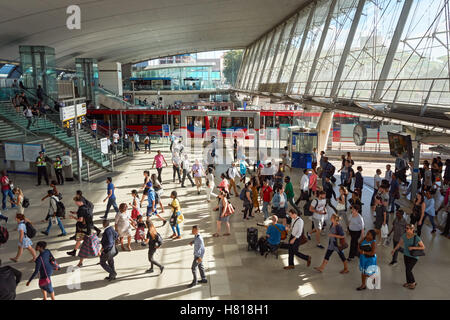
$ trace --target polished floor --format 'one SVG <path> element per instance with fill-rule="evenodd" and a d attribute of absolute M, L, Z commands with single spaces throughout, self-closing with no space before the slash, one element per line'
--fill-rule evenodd
<path fill-rule="evenodd" d="M 44 240 L 62 267 L 52 278 L 57 299 L 91 300 L 96 299 L 285 299 L 293 300 L 300 299 L 449 299 L 450 241 L 437 233 L 432 235 L 428 225 L 423 228 L 423 238 L 426 248 L 426 256 L 421 258 L 413 271 L 418 285 L 414 291 L 401 287 L 405 280 L 405 270 L 401 254 L 398 265 L 389 267 L 391 247 L 377 246 L 378 261 L 381 271 L 381 290 L 355 291 L 361 281 L 357 260 L 349 263 L 350 273 L 343 275 L 339 273 L 343 265 L 335 252 L 321 275 L 312 268 L 321 263 L 326 250 L 315 247 L 314 240 L 301 247 L 301 251 L 312 256 L 312 266 L 307 268 L 305 262 L 296 258 L 296 267 L 292 270 L 282 270 L 287 265 L 288 253 L 283 249 L 278 260 L 273 255 L 265 258 L 254 252 L 247 251 L 246 229 L 264 220 L 260 214 L 253 220 L 243 221 L 241 211 L 241 202 L 237 196 L 231 199 L 238 209 L 231 220 L 232 235 L 228 237 L 213 238 L 212 234 L 216 231 L 216 213 L 212 209 L 217 202 L 207 203 L 204 190 L 199 196 L 195 187 L 180 188 L 179 183 L 172 183 L 172 168 L 163 169 L 164 190 L 163 203 L 167 205 L 171 190 L 177 190 L 186 221 L 182 226 L 182 239 L 174 240 L 168 239 L 172 233 L 169 226 L 161 227 L 161 221 L 154 220 L 164 239 L 164 244 L 155 257 L 166 267 L 161 277 L 158 272 L 148 274 L 144 272 L 149 266 L 146 249 L 133 243 L 133 252 L 120 252 L 116 259 L 117 280 L 111 283 L 103 280 L 107 275 L 98 264 L 98 258 L 87 259 L 81 269 L 72 272 L 79 259 L 65 255 L 75 244 L 67 238 L 58 238 L 59 228 L 53 227 L 48 237 L 39 233 L 47 226 L 40 221 L 45 218 L 49 201 L 40 202 L 47 190 L 46 186 L 35 187 L 35 177 L 11 176 L 31 200 L 31 206 L 24 212 L 36 225 L 38 233 L 33 242 Z M 8 260 L 15 255 L 18 236 L 13 218 L 15 210 L 9 210 L 4 213 L 11 218 L 8 224 L 10 239 L 8 243 L 0 248 L 0 257 L 5 265 L 10 263 L 23 272 L 23 279 L 17 289 L 17 299 L 41 299 L 38 281 L 34 280 L 28 288 L 24 285 L 35 267 L 26 251 L 17 264 Z M 116 167 L 116 172 L 110 174 L 117 189 L 117 202 L 131 202 L 131 189 L 139 189 L 143 181 L 142 171 L 151 168 L 154 152 L 150 155 L 140 152 L 131 160 Z M 189 231 L 194 224 L 199 225 L 205 241 L 206 251 L 204 262 L 209 283 L 189 289 L 185 287 L 192 281 L 191 267 L 194 249 L 188 244 L 193 238 Z M 100 216 L 104 215 L 105 205 L 102 201 L 106 195 L 105 179 L 101 178 L 89 183 L 83 183 L 81 190 L 95 205 L 96 226 L 100 226 Z M 372 193 L 370 181 L 376 168 L 384 168 L 384 164 L 370 163 L 360 163 L 355 158 L 355 165 L 363 165 L 368 184 L 364 187 L 363 202 L 368 204 Z M 71 198 L 79 187 L 78 183 L 67 183 L 59 189 L 63 194 L 67 212 L 76 208 Z M 67 218 L 64 222 L 69 235 L 73 234 L 76 221 Z M 367 204 L 364 208 L 364 218 L 368 227 L 373 225 Z M 300 174 L 295 170 L 291 174 L 297 194 Z M 167 159 L 171 159 L 167 145 L 161 147 Z M 305 223 L 308 231 L 312 226 L 307 217 Z M 170 214 L 167 206 L 163 215 L 167 219 Z M 323 234 L 322 243 L 327 244 L 327 236 Z M 260 235 L 265 232 L 264 228 L 258 227 Z M 114 216 L 113 210 L 109 216 L 112 222 Z"/>

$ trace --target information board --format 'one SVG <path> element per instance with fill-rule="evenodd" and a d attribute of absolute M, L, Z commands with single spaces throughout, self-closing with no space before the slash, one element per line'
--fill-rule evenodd
<path fill-rule="evenodd" d="M 23 161 L 34 162 L 36 161 L 36 159 L 39 155 L 39 153 L 42 149 L 42 145 L 38 144 L 23 144 Z"/>
<path fill-rule="evenodd" d="M 60 108 L 60 119 L 62 122 L 70 120 L 75 118 L 75 109 L 73 105 L 71 106 L 67 106 Z"/>
<path fill-rule="evenodd" d="M 22 144 L 14 143 L 6 143 L 4 144 L 5 148 L 5 158 L 6 160 L 23 161 L 23 157 Z"/>
<path fill-rule="evenodd" d="M 166 137 L 170 136 L 170 125 L 168 124 L 163 124 L 162 127 L 162 136 Z"/>
<path fill-rule="evenodd" d="M 101 139 L 100 140 L 101 152 L 104 154 L 108 154 L 108 147 L 107 138 L 103 138 Z"/>

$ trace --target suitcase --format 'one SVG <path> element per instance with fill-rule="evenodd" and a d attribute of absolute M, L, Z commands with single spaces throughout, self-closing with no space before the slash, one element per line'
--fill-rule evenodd
<path fill-rule="evenodd" d="M 253 250 L 257 251 L 258 235 L 258 230 L 255 228 L 251 227 L 247 229 L 247 235 L 248 251 Z"/>

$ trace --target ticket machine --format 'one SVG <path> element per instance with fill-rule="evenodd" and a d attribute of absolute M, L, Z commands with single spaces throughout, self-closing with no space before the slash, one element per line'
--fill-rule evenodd
<path fill-rule="evenodd" d="M 293 126 L 288 128 L 290 147 L 291 161 L 291 165 L 293 168 L 310 169 L 312 168 L 312 159 L 313 149 L 317 148 L 318 140 L 318 133 L 314 130 L 310 129 L 306 129 L 298 126 Z"/>

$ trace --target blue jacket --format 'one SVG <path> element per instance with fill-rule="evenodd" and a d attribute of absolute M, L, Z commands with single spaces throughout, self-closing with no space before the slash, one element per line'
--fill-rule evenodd
<path fill-rule="evenodd" d="M 48 249 L 45 249 L 37 258 L 35 262 L 36 266 L 35 265 L 35 270 L 31 276 L 29 280 L 30 282 L 34 279 L 39 271 L 40 275 L 39 279 L 44 279 L 48 276 L 49 278 L 53 273 L 53 266 L 51 262 L 50 263 L 50 259 L 54 259 L 51 253 Z"/>
<path fill-rule="evenodd" d="M 101 243 L 104 250 L 107 251 L 111 249 L 114 245 L 115 244 L 115 240 L 118 238 L 118 234 L 111 225 L 109 227 L 105 229 L 103 234 L 102 236 Z"/>
<path fill-rule="evenodd" d="M 273 197 L 272 201 L 272 205 L 273 207 L 278 208 L 280 207 L 280 203 L 281 197 L 279 193 L 280 192 L 276 192 Z M 287 208 L 288 206 L 288 202 L 286 193 L 283 192 L 284 200 L 285 198 L 285 203 L 284 208 Z"/>

